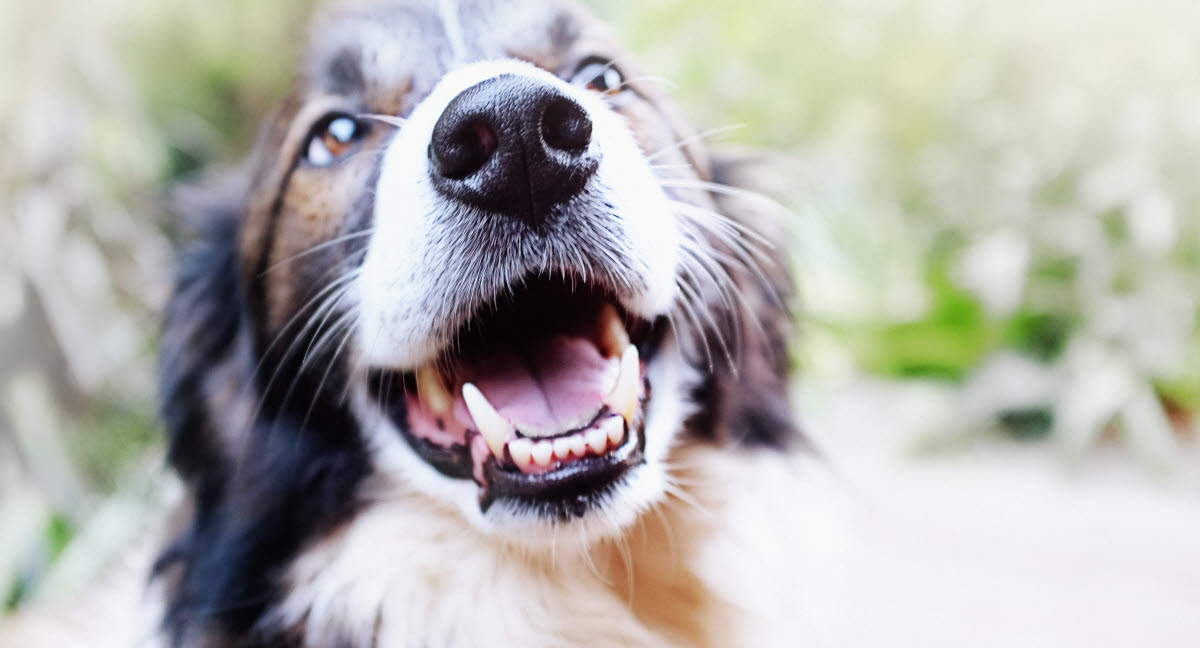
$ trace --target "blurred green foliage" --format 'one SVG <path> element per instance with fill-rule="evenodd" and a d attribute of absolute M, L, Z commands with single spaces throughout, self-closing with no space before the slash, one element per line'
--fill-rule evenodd
<path fill-rule="evenodd" d="M 1049 380 L 1039 403 L 993 401 L 990 421 L 1024 438 L 1023 412 L 1033 411 L 1072 452 L 1081 452 L 1112 429 L 1136 446 L 1170 448 L 1169 436 L 1194 437 L 1195 418 L 1175 415 L 1164 428 L 1164 408 L 1187 413 L 1200 406 L 1200 339 L 1196 327 L 1200 289 L 1200 195 L 1191 179 L 1200 171 L 1200 97 L 1192 81 L 1200 68 L 1189 43 L 1200 24 L 1200 9 L 1194 4 L 1023 0 L 1001 3 L 913 0 L 853 2 L 766 1 L 748 5 L 711 0 L 654 0 L 642 3 L 599 2 L 599 6 L 656 73 L 679 84 L 678 94 L 702 128 L 734 123 L 747 126 L 720 138 L 790 152 L 797 161 L 785 197 L 798 215 L 794 229 L 807 337 L 800 355 L 809 381 L 840 381 L 860 370 L 897 379 L 932 379 L 963 386 L 992 376 L 980 368 L 1008 354 Z M 1161 405 L 1150 414 L 1131 405 L 1145 389 L 1157 394 Z M 1087 378 L 1100 375 L 1121 386 L 1108 395 Z"/>
<path fill-rule="evenodd" d="M 804 335 L 796 352 L 809 384 L 831 393 L 855 380 L 935 381 L 965 405 L 937 449 L 983 431 L 1042 441 L 1080 457 L 1104 438 L 1120 438 L 1152 466 L 1168 463 L 1177 444 L 1194 440 L 1200 397 L 1200 217 L 1200 85 L 1194 38 L 1200 31 L 1200 4 L 1179 2 L 986 0 L 759 0 L 592 0 L 652 75 L 662 75 L 699 129 L 744 126 L 713 136 L 713 144 L 761 147 L 785 154 L 774 192 L 791 210 Z M 35 330 L 58 341 L 63 361 L 10 365 L 0 375 L 9 426 L 38 426 L 36 435 L 13 435 L 19 461 L 0 454 L 0 516 L 19 555 L 7 564 L 0 550 L 0 590 L 9 608 L 35 593 L 59 552 L 87 539 L 95 510 L 142 487 L 159 464 L 160 439 L 153 409 L 153 342 L 171 267 L 162 190 L 207 163 L 234 163 L 250 149 L 259 126 L 289 85 L 312 0 L 94 0 L 0 3 L 0 54 L 23 63 L 0 75 L 0 134 L 7 143 L 1 162 L 0 330 Z M 31 420 L 12 394 L 40 396 L 52 411 Z M 31 378 L 28 372 L 59 364 L 49 377 Z M 38 261 L 62 259 L 49 270 Z"/>
<path fill-rule="evenodd" d="M 303 39 L 296 36 L 305 33 L 312 0 L 247 2 L 230 0 L 202 3 L 169 0 L 165 2 L 144 2 L 144 11 L 130 12 L 133 19 L 126 29 L 122 57 L 164 139 L 164 180 L 176 179 L 213 161 L 235 161 L 249 150 L 261 124 L 290 85 Z"/>

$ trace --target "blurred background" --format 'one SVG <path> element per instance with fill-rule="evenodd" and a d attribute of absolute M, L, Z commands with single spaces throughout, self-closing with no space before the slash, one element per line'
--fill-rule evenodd
<path fill-rule="evenodd" d="M 1035 547 L 1038 560 L 996 568 L 996 577 L 1014 587 L 1034 586 L 1052 601 L 1099 583 L 1135 589 L 1151 617 L 1195 608 L 1200 572 L 1200 423 L 1200 304 L 1200 4 L 1182 0 L 757 0 L 592 0 L 650 70 L 677 84 L 676 95 L 699 129 L 719 129 L 712 146 L 757 147 L 780 153 L 777 197 L 791 209 L 795 266 L 803 297 L 796 400 L 806 427 L 852 484 L 901 520 L 921 520 L 956 541 L 989 544 L 1000 556 L 1013 547 Z M 170 285 L 173 226 L 163 211 L 167 186 L 207 163 L 235 161 L 249 149 L 257 127 L 287 85 L 311 1 L 0 0 L 0 326 L 0 610 L 66 599 L 137 538 L 171 495 L 155 413 L 153 369 L 159 313 Z M 1102 576 L 1071 558 L 1082 553 L 1119 565 L 1124 576 Z"/>

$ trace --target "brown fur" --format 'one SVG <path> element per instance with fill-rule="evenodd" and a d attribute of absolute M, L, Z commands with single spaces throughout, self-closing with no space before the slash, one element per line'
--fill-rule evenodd
<path fill-rule="evenodd" d="M 362 246 L 329 244 L 370 228 L 374 181 L 392 127 L 374 121 L 354 154 L 320 169 L 299 162 L 314 126 L 329 112 L 406 116 L 448 71 L 447 36 L 430 6 L 415 2 L 340 2 L 319 15 L 295 87 L 268 122 L 246 163 L 223 188 L 201 188 L 192 226 L 220 250 L 219 228 L 235 227 L 233 258 L 197 255 L 181 277 L 164 332 L 164 402 L 172 439 L 171 459 L 186 484 L 187 502 L 175 540 L 160 562 L 156 582 L 170 602 L 165 641 L 184 646 L 256 646 L 285 640 L 299 645 L 364 644 L 387 620 L 354 619 L 364 610 L 346 609 L 322 626 L 321 607 L 306 598 L 362 588 L 361 578 L 338 584 L 340 562 L 363 571 L 362 560 L 379 560 L 378 571 L 397 568 L 404 584 L 417 578 L 428 600 L 415 603 L 411 612 L 440 609 L 487 586 L 441 591 L 458 576 L 437 561 L 453 554 L 441 543 L 458 543 L 522 597 L 549 605 L 542 636 L 603 644 L 605 636 L 622 645 L 757 645 L 755 637 L 774 641 L 785 622 L 755 596 L 786 598 L 787 592 L 770 586 L 772 566 L 761 562 L 758 546 L 773 500 L 753 501 L 767 477 L 784 471 L 793 430 L 786 400 L 789 278 L 782 245 L 764 250 L 760 273 L 722 261 L 736 287 L 736 300 L 705 287 L 705 277 L 688 277 L 713 318 L 711 331 L 693 330 L 688 341 L 697 357 L 708 357 L 700 409 L 669 459 L 673 495 L 616 538 L 564 558 L 515 548 L 477 534 L 457 512 L 392 483 L 383 502 L 368 492 L 338 493 L 332 508 L 311 521 L 281 509 L 330 495 L 271 491 L 273 469 L 305 474 L 312 466 L 286 464 L 294 456 L 326 461 L 333 453 L 293 445 L 311 438 L 291 435 L 286 426 L 307 425 L 309 419 L 272 421 L 271 403 L 291 397 L 289 354 L 313 344 L 298 332 L 336 271 L 354 264 Z M 469 0 L 462 16 L 472 57 L 519 57 L 563 78 L 587 55 L 617 60 L 639 99 L 617 105 L 643 154 L 657 154 L 655 164 L 680 166 L 683 180 L 728 182 L 739 165 L 713 158 L 660 88 L 648 81 L 591 15 L 571 2 L 535 0 L 514 11 L 500 0 Z M 233 559 L 246 560 L 292 540 L 300 543 L 259 588 L 279 586 L 281 601 L 263 601 L 262 618 L 239 618 L 246 602 L 239 598 L 239 570 L 202 561 L 217 542 Z M 677 189 L 672 195 L 764 233 L 773 243 L 782 240 L 762 202 L 701 189 Z M 408 537 L 437 569 L 405 572 L 410 555 L 378 557 L 372 552 L 388 538 L 369 535 L 373 524 Z M 256 526 L 309 526 L 310 536 L 276 535 L 265 549 L 239 544 Z M 598 614 L 593 623 L 556 626 L 556 609 Z M 370 461 L 354 457 L 321 471 L 368 470 Z M 744 252 L 715 237 L 707 243 L 729 259 Z M 213 538 L 207 525 L 214 516 L 237 531 Z M 342 418 L 325 435 L 354 434 Z M 331 363 L 335 382 L 354 370 Z M 213 581 L 207 571 L 222 571 L 233 582 Z M 535 631 L 517 625 L 511 639 Z M 489 628 L 461 629 L 460 638 Z"/>

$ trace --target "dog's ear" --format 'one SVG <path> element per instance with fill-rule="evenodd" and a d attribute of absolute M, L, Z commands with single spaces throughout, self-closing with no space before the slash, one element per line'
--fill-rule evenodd
<path fill-rule="evenodd" d="M 155 575 L 163 579 L 169 595 L 164 624 L 175 645 L 244 645 L 226 637 L 243 637 L 254 630 L 270 602 L 278 598 L 279 576 L 284 566 L 313 534 L 333 529 L 352 513 L 359 481 L 371 471 L 348 409 L 334 405 L 312 408 L 310 399 L 297 397 L 295 408 L 265 411 L 255 374 L 260 364 L 252 339 L 253 325 L 240 245 L 249 201 L 248 182 L 257 182 L 245 167 L 176 189 L 174 206 L 180 229 L 174 290 L 167 306 L 159 359 L 161 413 L 169 436 L 168 461 L 186 483 L 189 498 L 174 539 L 155 564 Z M 255 645 L 281 645 L 273 637 Z"/>
<path fill-rule="evenodd" d="M 712 370 L 698 397 L 713 406 L 702 423 L 721 441 L 751 446 L 787 448 L 802 440 L 789 404 L 789 376 L 791 371 L 792 305 L 794 294 L 784 208 L 757 192 L 770 190 L 773 164 L 766 156 L 752 153 L 711 155 L 712 181 L 731 190 L 712 192 L 718 211 L 743 232 L 744 245 L 742 251 L 723 249 L 727 259 L 721 264 L 731 277 L 736 295 L 727 296 L 719 311 L 724 315 L 715 318 L 723 339 L 723 349 L 710 348 Z"/>
<path fill-rule="evenodd" d="M 234 468 L 232 448 L 225 444 L 229 429 L 214 417 L 221 411 L 213 406 L 221 391 L 238 390 L 239 340 L 245 337 L 245 309 L 240 282 L 238 239 L 246 198 L 244 175 L 230 171 L 210 173 L 197 181 L 176 186 L 170 194 L 172 225 L 177 245 L 173 291 L 165 309 L 158 364 L 160 413 L 168 435 L 168 461 L 185 483 L 189 497 L 186 506 L 177 513 L 173 540 L 154 564 L 154 576 L 162 580 L 170 593 L 168 612 L 163 621 L 175 644 L 207 645 L 219 642 L 184 638 L 194 632 L 207 633 L 207 613 L 190 620 L 186 613 L 208 609 L 192 603 L 197 585 L 195 562 L 206 557 L 216 542 L 222 504 L 228 496 Z"/>
<path fill-rule="evenodd" d="M 213 174 L 193 184 L 181 185 L 172 192 L 172 204 L 179 241 L 174 287 L 166 309 L 159 356 L 160 411 L 169 434 L 169 461 L 198 496 L 220 488 L 228 461 L 228 448 L 221 447 L 217 422 L 212 420 L 213 376 L 236 364 L 237 345 L 245 321 L 238 260 L 238 233 L 247 197 L 242 173 Z"/>

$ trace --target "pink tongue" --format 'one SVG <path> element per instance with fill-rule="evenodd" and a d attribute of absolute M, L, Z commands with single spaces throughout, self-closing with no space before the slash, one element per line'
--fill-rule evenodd
<path fill-rule="evenodd" d="M 549 434 L 562 432 L 588 424 L 601 406 L 601 400 L 611 388 L 619 370 L 619 359 L 605 359 L 594 344 L 587 339 L 556 336 L 522 352 L 500 351 L 484 359 L 469 369 L 476 385 L 499 412 L 523 432 Z"/>

